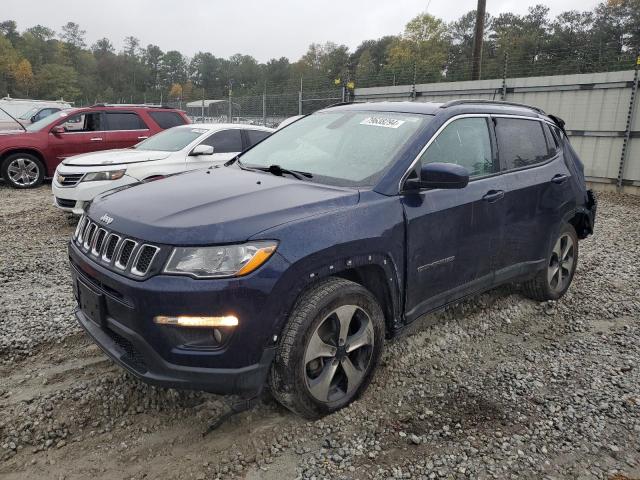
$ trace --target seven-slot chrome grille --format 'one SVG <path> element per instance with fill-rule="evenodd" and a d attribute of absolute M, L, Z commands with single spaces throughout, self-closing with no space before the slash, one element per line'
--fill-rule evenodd
<path fill-rule="evenodd" d="M 138 241 L 108 230 L 86 216 L 81 217 L 73 236 L 73 242 L 89 257 L 95 261 L 103 264 L 118 272 L 140 277 L 146 276 L 160 249 L 159 247 Z"/>

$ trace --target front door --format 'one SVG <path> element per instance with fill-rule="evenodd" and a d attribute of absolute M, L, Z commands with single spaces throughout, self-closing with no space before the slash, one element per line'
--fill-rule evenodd
<path fill-rule="evenodd" d="M 463 189 L 436 189 L 404 194 L 403 201 L 407 225 L 407 261 L 406 316 L 408 321 L 412 321 L 420 315 L 463 296 L 491 286 L 496 258 L 500 251 L 505 214 L 503 202 L 504 185 L 501 177 L 488 117 L 484 116 L 471 116 L 454 119 L 438 133 L 420 159 L 419 165 L 436 162 L 455 163 L 466 167 L 470 174 L 470 183 Z"/>
<path fill-rule="evenodd" d="M 71 156 L 105 149 L 109 149 L 108 134 L 104 125 L 104 118 L 102 112 L 87 112 L 77 114 L 58 121 L 52 129 L 58 126 L 64 126 L 64 132 L 58 133 L 53 133 L 51 129 L 49 136 L 49 145 L 57 160 L 61 161 Z"/>

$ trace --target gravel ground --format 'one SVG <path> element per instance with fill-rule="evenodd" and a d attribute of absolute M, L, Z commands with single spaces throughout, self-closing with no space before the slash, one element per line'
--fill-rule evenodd
<path fill-rule="evenodd" d="M 68 279 L 65 245 L 75 222 L 51 207 L 49 186 L 22 193 L 0 186 L 0 479 L 53 478 L 80 479 L 91 478 L 272 478 L 451 478 L 640 479 L 640 198 L 620 195 L 601 195 L 596 235 L 580 244 L 580 264 L 572 288 L 560 302 L 540 304 L 524 299 L 513 287 L 495 290 L 415 324 L 405 335 L 387 344 L 383 362 L 368 392 L 352 406 L 316 422 L 305 422 L 277 405 L 267 394 L 257 408 L 237 416 L 205 438 L 201 435 L 210 419 L 222 408 L 219 396 L 159 389 L 142 384 L 113 365 L 82 334 L 72 318 L 73 301 Z"/>

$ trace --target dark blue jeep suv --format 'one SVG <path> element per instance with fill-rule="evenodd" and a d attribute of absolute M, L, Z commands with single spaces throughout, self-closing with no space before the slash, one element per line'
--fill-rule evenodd
<path fill-rule="evenodd" d="M 582 164 L 568 141 L 561 120 L 532 107 L 498 102 L 456 101 L 445 103 L 375 103 L 338 105 L 294 122 L 226 164 L 110 192 L 92 203 L 68 246 L 79 322 L 105 353 L 133 374 L 153 384 L 252 397 L 268 383 L 276 399 L 292 410 L 310 419 L 346 406 L 366 388 L 381 354 L 385 339 L 426 313 L 507 282 L 519 283 L 526 294 L 538 300 L 557 299 L 568 290 L 578 262 L 578 241 L 592 233 L 596 208 L 594 195 L 585 188 Z"/>

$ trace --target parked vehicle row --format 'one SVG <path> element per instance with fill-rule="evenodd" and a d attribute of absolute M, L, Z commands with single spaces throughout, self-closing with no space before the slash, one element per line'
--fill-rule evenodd
<path fill-rule="evenodd" d="M 540 301 L 560 299 L 570 286 L 578 261 L 579 241 L 593 232 L 596 210 L 595 196 L 585 186 L 582 164 L 569 143 L 561 120 L 531 107 L 500 102 L 456 101 L 443 104 L 410 102 L 354 104 L 331 107 L 295 121 L 250 148 L 226 162 L 153 181 L 126 185 L 98 196 L 87 206 L 68 247 L 79 324 L 117 364 L 151 384 L 255 398 L 267 384 L 277 400 L 303 417 L 315 418 L 348 405 L 367 388 L 380 357 L 385 341 L 428 312 L 508 282 L 521 283 L 526 294 Z M 175 152 L 178 163 L 197 152 L 212 153 L 195 135 L 198 127 L 186 125 L 139 144 L 129 155 L 142 160 L 152 156 L 145 148 L 151 143 L 153 152 L 165 151 L 157 145 L 184 135 L 184 146 Z M 128 173 L 137 161 L 109 168 L 101 164 L 98 171 Z M 72 160 L 58 169 L 64 183 L 68 167 L 82 168 Z"/>
<path fill-rule="evenodd" d="M 9 97 L 0 98 L 0 130 L 21 130 L 22 126 L 26 126 L 59 111 L 71 108 L 71 104 L 62 100 L 56 101 L 48 101 L 24 99 L 18 99 Z"/>
<path fill-rule="evenodd" d="M 90 107 L 63 110 L 40 119 L 18 131 L 0 132 L 0 175 L 13 188 L 32 188 L 40 185 L 45 177 L 52 177 L 57 166 L 65 159 L 75 155 L 102 150 L 128 148 L 167 128 L 190 123 L 188 117 L 182 112 L 171 108 L 131 105 L 97 105 Z"/>
<path fill-rule="evenodd" d="M 155 180 L 170 175 L 226 162 L 270 135 L 273 130 L 265 127 L 230 124 L 198 124 L 174 127 L 149 138 L 128 149 L 111 150 L 74 156 L 64 160 L 57 168 L 52 184 L 55 204 L 61 209 L 77 214 L 82 214 L 86 205 L 98 195 L 111 189 L 143 181 Z"/>

